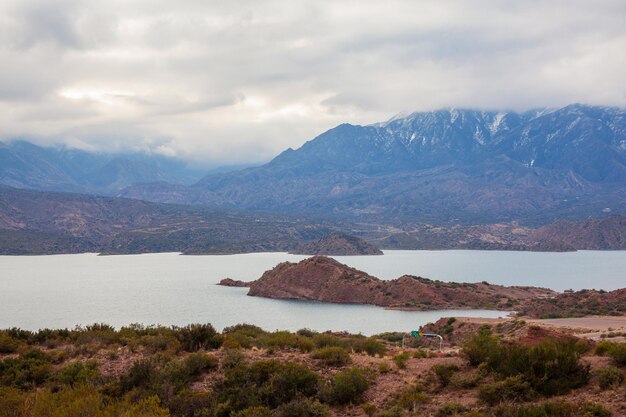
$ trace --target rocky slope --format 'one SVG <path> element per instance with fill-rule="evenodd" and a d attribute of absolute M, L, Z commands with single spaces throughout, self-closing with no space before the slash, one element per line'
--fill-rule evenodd
<path fill-rule="evenodd" d="M 191 254 L 208 253 L 235 253 L 269 251 L 287 251 L 295 249 L 304 241 L 314 240 L 338 230 L 334 224 L 303 217 L 242 213 L 237 211 L 152 203 L 132 199 L 87 196 L 78 194 L 54 193 L 0 188 L 0 254 L 41 254 L 94 252 L 117 253 L 182 252 Z"/>
<path fill-rule="evenodd" d="M 257 280 L 250 284 L 249 295 L 273 298 L 308 300 L 342 303 L 372 304 L 389 308 L 419 310 L 470 308 L 509 309 L 521 301 L 533 298 L 554 296 L 554 292 L 547 289 L 531 287 L 506 287 L 485 283 L 448 283 L 407 275 L 388 281 L 381 280 L 366 273 L 342 264 L 330 258 L 316 256 L 297 263 L 285 262 L 266 272 Z"/>
<path fill-rule="evenodd" d="M 571 105 L 560 109 L 517 113 L 451 109 L 413 114 L 370 126 L 341 125 L 320 135 L 296 150 L 288 149 L 266 165 L 235 172 L 207 176 L 184 192 L 156 186 L 133 186 L 123 192 L 126 196 L 151 200 L 235 207 L 247 209 L 305 213 L 363 219 L 397 225 L 418 219 L 423 223 L 442 224 L 482 224 L 520 220 L 529 225 L 542 225 L 558 219 L 583 219 L 600 216 L 608 209 L 615 213 L 626 213 L 626 111 L 622 109 L 579 105 Z"/>
<path fill-rule="evenodd" d="M 561 293 L 550 299 L 534 299 L 525 301 L 520 307 L 518 311 L 520 315 L 536 318 L 546 318 L 579 317 L 591 315 L 626 315 L 626 287 L 609 292 L 594 290 L 585 290 Z"/>
<path fill-rule="evenodd" d="M 561 242 L 564 244 L 580 250 L 626 250 L 626 216 L 610 216 L 602 219 L 577 222 L 569 221 L 561 221 L 539 228 L 531 233 L 530 239 L 540 242 Z"/>
<path fill-rule="evenodd" d="M 291 253 L 295 254 L 316 255 L 341 256 L 368 255 L 381 255 L 384 253 L 375 246 L 362 239 L 342 233 L 333 233 L 313 242 L 303 245 L 299 248 Z"/>

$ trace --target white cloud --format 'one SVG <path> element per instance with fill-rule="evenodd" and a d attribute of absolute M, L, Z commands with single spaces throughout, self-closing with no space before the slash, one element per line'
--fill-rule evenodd
<path fill-rule="evenodd" d="M 97 149 L 145 149 L 213 164 L 265 161 L 287 147 L 296 147 L 339 122 L 370 123 L 382 120 L 403 110 L 427 110 L 448 106 L 519 109 L 563 105 L 573 102 L 625 106 L 626 4 L 621 0 L 584 1 L 411 0 L 318 2 L 280 0 L 223 2 L 219 1 L 111 0 L 80 1 L 6 0 L 0 4 L 0 138 L 27 137 L 41 143 L 59 142 Z"/>

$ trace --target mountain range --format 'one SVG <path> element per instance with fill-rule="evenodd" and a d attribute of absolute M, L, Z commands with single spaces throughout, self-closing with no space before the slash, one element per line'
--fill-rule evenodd
<path fill-rule="evenodd" d="M 184 161 L 156 154 L 134 153 L 112 153 L 92 152 L 67 148 L 63 146 L 51 147 L 43 147 L 24 141 L 14 141 L 6 143 L 0 142 L 0 184 L 12 187 L 50 191 L 76 192 L 94 194 L 112 195 L 133 184 L 156 182 L 160 181 L 177 184 L 192 184 L 206 174 L 206 171 L 189 167 Z"/>
<path fill-rule="evenodd" d="M 312 215 L 391 224 L 403 224 L 407 222 L 443 224 L 480 224 L 515 221 L 537 226 L 561 219 L 583 219 L 599 217 L 611 213 L 626 213 L 626 111 L 618 108 L 574 104 L 559 109 L 530 111 L 522 113 L 451 109 L 415 113 L 368 126 L 343 124 L 327 131 L 295 150 L 289 148 L 265 165 L 232 172 L 211 174 L 190 186 L 158 183 L 132 185 L 119 192 L 121 196 L 151 201 Z"/>

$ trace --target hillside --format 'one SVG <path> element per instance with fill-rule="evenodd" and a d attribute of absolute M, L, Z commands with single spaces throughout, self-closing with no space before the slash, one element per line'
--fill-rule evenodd
<path fill-rule="evenodd" d="M 17 188 L 50 191 L 75 192 L 110 195 L 134 184 L 141 183 L 166 182 L 176 184 L 191 184 L 203 176 L 202 171 L 189 167 L 181 160 L 153 154 L 131 153 L 109 153 L 91 152 L 63 147 L 43 147 L 24 141 L 16 141 L 7 143 L 0 142 L 0 184 Z"/>
<path fill-rule="evenodd" d="M 268 251 L 288 251 L 300 246 L 304 242 L 318 239 L 338 229 L 334 224 L 303 217 L 297 217 L 249 214 L 233 211 L 151 203 L 143 201 L 119 198 L 86 196 L 77 194 L 55 193 L 0 188 L 0 254 L 40 254 L 94 252 L 118 253 L 169 252 L 200 253 L 234 253 Z"/>
<path fill-rule="evenodd" d="M 209 175 L 191 187 L 173 187 L 166 185 L 136 185 L 123 190 L 122 195 L 141 199 L 260 210 L 306 213 L 397 224 L 418 220 L 422 223 L 443 224 L 494 223 L 518 220 L 530 225 L 542 225 L 560 219 L 579 219 L 600 216 L 607 212 L 626 213 L 626 110 L 614 108 L 571 105 L 560 109 L 521 113 L 462 110 L 453 109 L 414 114 L 367 126 L 343 124 L 324 133 L 295 150 L 288 149 L 264 166 L 222 174 Z"/>
<path fill-rule="evenodd" d="M 381 280 L 366 273 L 342 264 L 333 259 L 319 256 L 315 256 L 296 263 L 285 262 L 266 272 L 257 280 L 251 283 L 248 295 L 272 298 L 307 300 L 341 303 L 371 304 L 390 308 L 416 310 L 475 308 L 506 309 L 526 299 L 552 296 L 554 292 L 547 289 L 531 287 L 506 287 L 484 283 L 447 283 L 424 278 L 406 275 L 394 280 Z M 221 284 L 233 286 L 232 282 L 228 281 Z"/>
<path fill-rule="evenodd" d="M 362 239 L 341 233 L 333 233 L 313 242 L 303 245 L 291 253 L 295 254 L 316 255 L 348 256 L 361 255 L 381 255 L 384 253 L 375 246 Z"/>
<path fill-rule="evenodd" d="M 538 241 L 543 241 L 562 242 L 565 244 L 581 250 L 604 250 L 608 249 L 617 250 L 626 250 L 626 216 L 611 216 L 601 219 L 578 222 L 566 221 L 560 221 L 540 228 L 534 231 L 531 235 L 531 239 Z"/>

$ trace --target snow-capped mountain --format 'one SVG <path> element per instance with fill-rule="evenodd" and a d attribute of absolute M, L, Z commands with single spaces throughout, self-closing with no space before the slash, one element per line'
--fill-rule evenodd
<path fill-rule="evenodd" d="M 626 113 L 623 109 L 575 104 L 560 109 L 531 111 L 523 113 L 453 109 L 415 113 L 367 126 L 343 124 L 320 135 L 296 150 L 288 149 L 266 165 L 241 171 L 208 176 L 183 192 L 177 187 L 174 200 L 164 187 L 130 187 L 122 195 L 151 199 L 252 209 L 397 219 L 403 221 L 457 221 L 474 222 L 519 219 L 541 222 L 560 217 L 585 217 L 608 211 L 619 212 L 626 208 Z"/>

